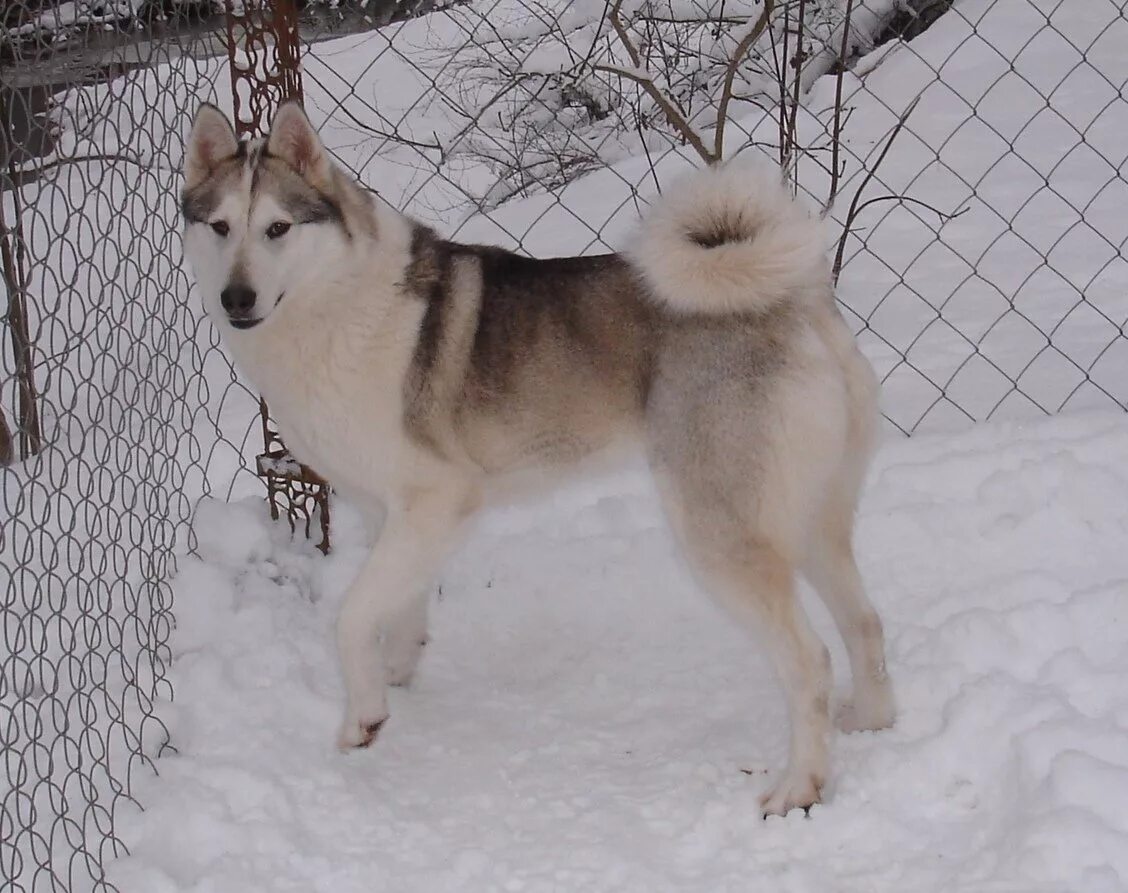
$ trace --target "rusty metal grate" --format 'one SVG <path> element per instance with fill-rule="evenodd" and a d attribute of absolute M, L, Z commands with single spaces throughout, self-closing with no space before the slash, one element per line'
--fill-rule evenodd
<path fill-rule="evenodd" d="M 226 1 L 227 44 L 236 134 L 241 139 L 262 137 L 266 135 L 273 112 L 283 100 L 303 100 L 297 13 L 293 0 L 244 0 L 237 9 L 231 0 Z M 282 441 L 264 400 L 259 400 L 264 451 L 256 457 L 256 470 L 266 484 L 271 515 L 276 521 L 284 514 L 293 530 L 302 529 L 309 538 L 316 517 L 320 532 L 319 549 L 326 554 L 330 547 L 329 485 L 316 472 L 292 458 Z"/>

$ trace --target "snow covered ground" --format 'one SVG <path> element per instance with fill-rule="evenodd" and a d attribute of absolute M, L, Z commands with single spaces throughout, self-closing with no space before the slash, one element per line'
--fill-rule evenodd
<path fill-rule="evenodd" d="M 693 586 L 678 561 L 644 474 L 632 472 L 567 488 L 541 506 L 510 508 L 486 518 L 445 572 L 433 608 L 432 638 L 414 684 L 394 693 L 391 719 L 372 749 L 343 757 L 332 746 L 341 696 L 331 643 L 333 609 L 363 551 L 359 527 L 342 512 L 335 554 L 322 559 L 265 520 L 259 503 L 211 504 L 201 516 L 201 555 L 186 563 L 176 584 L 175 709 L 167 714 L 178 750 L 137 793 L 148 809 L 120 826 L 133 852 L 111 872 L 123 891 L 549 891 L 846 891 L 1114 893 L 1128 889 L 1128 688 L 1128 418 L 1114 414 L 984 426 L 958 436 L 891 440 L 880 453 L 861 512 L 858 547 L 863 573 L 886 624 L 900 719 L 891 731 L 835 737 L 833 779 L 824 806 L 763 822 L 756 798 L 786 755 L 786 713 L 766 660 Z M 811 603 L 844 683 L 841 647 L 813 599 Z"/>

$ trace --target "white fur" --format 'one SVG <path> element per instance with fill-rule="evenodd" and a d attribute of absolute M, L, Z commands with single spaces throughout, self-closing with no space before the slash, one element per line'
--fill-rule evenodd
<path fill-rule="evenodd" d="M 377 545 L 343 599 L 336 634 L 348 701 L 337 743 L 345 749 L 369 743 L 387 714 L 386 685 L 405 682 L 418 658 L 426 621 L 426 583 L 441 559 L 465 497 L 458 480 L 446 480 L 449 471 L 407 441 L 403 426 L 403 381 L 412 355 L 423 303 L 404 296 L 397 284 L 410 260 L 410 227 L 403 217 L 378 200 L 373 200 L 380 238 L 347 241 L 332 227 L 313 227 L 288 244 L 280 259 L 272 246 L 255 237 L 257 215 L 270 215 L 269 195 L 258 203 L 265 211 L 238 206 L 245 196 L 234 195 L 225 200 L 224 211 L 239 226 L 223 244 L 204 226 L 191 226 L 185 245 L 210 313 L 227 332 L 227 343 L 239 366 L 260 386 L 287 446 L 297 459 L 311 464 L 365 508 L 384 513 L 384 525 Z M 240 254 L 259 293 L 272 297 L 287 279 L 284 300 L 263 312 L 261 324 L 245 331 L 231 329 L 215 296 L 226 280 L 235 254 Z M 250 213 L 250 225 L 240 222 Z"/>
<path fill-rule="evenodd" d="M 402 439 L 403 396 L 399 388 L 374 386 L 375 382 L 403 380 L 414 348 L 414 335 L 423 309 L 418 302 L 405 299 L 396 285 L 409 260 L 410 230 L 401 216 L 376 200 L 381 239 L 357 239 L 351 244 L 329 227 L 309 227 L 310 243 L 293 246 L 294 261 L 276 264 L 290 279 L 284 300 L 251 331 L 230 330 L 227 342 L 238 363 L 259 387 L 279 422 L 284 440 L 295 456 L 314 465 L 338 487 L 368 495 L 375 489 L 382 499 L 384 481 L 397 476 L 396 462 Z M 256 244 L 247 254 L 257 289 L 268 296 L 283 287 L 265 255 L 272 246 Z M 357 444 L 373 444 L 371 449 L 357 449 Z M 212 306 L 219 322 L 223 313 Z"/>
<path fill-rule="evenodd" d="M 643 276 L 653 295 L 675 312 L 717 314 L 766 311 L 783 300 L 827 300 L 829 280 L 823 231 L 820 221 L 811 217 L 782 184 L 778 168 L 762 162 L 738 160 L 700 170 L 676 181 L 652 204 L 633 242 L 624 252 Z M 695 234 L 734 233 L 737 239 L 708 248 L 694 241 Z"/>

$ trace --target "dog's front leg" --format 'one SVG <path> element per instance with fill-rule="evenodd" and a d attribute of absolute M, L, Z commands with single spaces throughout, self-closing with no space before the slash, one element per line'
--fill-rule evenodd
<path fill-rule="evenodd" d="M 337 743 L 342 750 L 369 745 L 387 716 L 386 688 L 389 681 L 387 665 L 379 645 L 381 634 L 400 635 L 404 616 L 409 617 L 451 543 L 467 502 L 463 493 L 444 488 L 417 492 L 389 507 L 379 539 L 345 597 L 337 620 L 338 647 L 346 690 L 347 704 Z"/>
<path fill-rule="evenodd" d="M 380 644 L 388 684 L 394 686 L 407 685 L 413 676 L 427 638 L 427 620 L 430 586 L 425 586 L 409 599 L 395 618 L 390 618 L 380 631 Z"/>

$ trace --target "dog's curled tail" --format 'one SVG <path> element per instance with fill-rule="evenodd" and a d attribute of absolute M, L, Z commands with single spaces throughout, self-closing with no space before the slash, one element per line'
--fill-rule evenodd
<path fill-rule="evenodd" d="M 782 184 L 779 169 L 769 164 L 737 161 L 696 171 L 672 184 L 652 205 L 626 255 L 642 275 L 652 295 L 676 312 L 714 314 L 763 312 L 784 301 L 804 302 L 828 299 L 831 291 L 823 228 L 819 220 L 811 217 Z"/>

